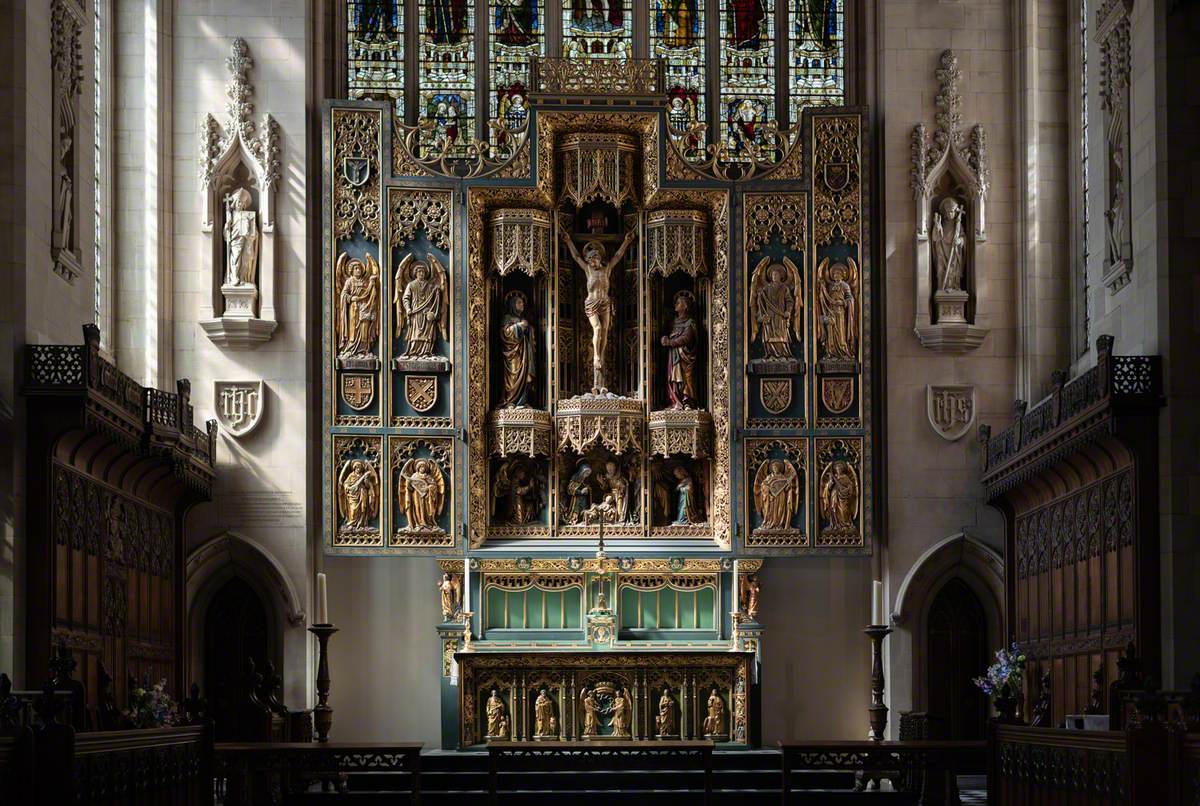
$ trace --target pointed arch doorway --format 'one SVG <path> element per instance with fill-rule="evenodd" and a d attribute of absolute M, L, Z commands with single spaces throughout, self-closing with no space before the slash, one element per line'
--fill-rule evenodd
<path fill-rule="evenodd" d="M 213 596 L 206 611 L 204 629 L 204 676 L 209 686 L 209 697 L 217 741 L 233 741 L 242 738 L 244 731 L 245 704 L 248 700 L 247 679 L 248 662 L 252 659 L 260 670 L 268 659 L 272 659 L 267 611 L 257 592 L 238 575 L 227 580 Z"/>
<path fill-rule="evenodd" d="M 988 661 L 988 628 L 984 608 L 978 597 L 960 577 L 952 577 L 943 584 L 932 600 L 926 622 L 927 631 L 925 644 L 928 660 L 926 666 L 929 716 L 939 724 L 945 739 L 962 740 L 980 740 L 986 737 L 987 701 L 972 681 L 986 668 Z"/>

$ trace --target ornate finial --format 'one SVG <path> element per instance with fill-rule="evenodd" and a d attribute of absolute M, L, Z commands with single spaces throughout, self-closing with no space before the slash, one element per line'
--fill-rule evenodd
<path fill-rule="evenodd" d="M 940 86 L 935 100 L 937 111 L 935 118 L 937 129 L 935 140 L 941 151 L 952 145 L 962 147 L 961 118 L 961 96 L 959 86 L 961 79 L 961 73 L 958 68 L 958 56 L 953 50 L 946 50 L 941 54 L 940 67 L 934 72 Z"/>

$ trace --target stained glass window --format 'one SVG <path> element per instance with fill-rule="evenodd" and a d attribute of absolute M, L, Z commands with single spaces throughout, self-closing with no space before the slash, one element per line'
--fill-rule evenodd
<path fill-rule="evenodd" d="M 632 0 L 563 0 L 563 16 L 562 53 L 564 57 L 575 58 L 599 57 L 632 58 Z"/>
<path fill-rule="evenodd" d="M 529 72 L 530 58 L 545 55 L 544 22 L 544 3 L 537 0 L 490 0 L 489 20 L 490 42 L 490 85 L 491 91 L 489 120 L 499 120 L 510 129 L 518 129 L 524 126 L 528 116 L 527 90 L 530 79 Z"/>
<path fill-rule="evenodd" d="M 433 153 L 462 154 L 474 138 L 475 98 L 473 17 L 475 8 L 472 0 L 422 0 L 420 8 L 419 75 L 418 113 L 423 121 L 431 121 L 433 125 L 422 136 L 422 146 Z"/>
<path fill-rule="evenodd" d="M 666 66 L 668 95 L 668 116 L 672 129 L 679 131 L 686 130 L 699 121 L 705 121 L 705 28 L 703 0 L 650 0 L 650 25 L 649 36 L 651 56 L 663 59 Z"/>
<path fill-rule="evenodd" d="M 721 54 L 720 134 L 733 159 L 748 158 L 764 140 L 763 124 L 775 118 L 775 55 L 774 0 L 723 0 L 720 28 Z"/>
<path fill-rule="evenodd" d="M 845 74 L 844 63 L 844 10 L 839 0 L 790 0 L 788 52 L 790 119 L 793 125 L 799 122 L 801 110 L 806 106 L 837 105 L 843 103 Z"/>
<path fill-rule="evenodd" d="M 347 0 L 347 46 L 348 94 L 351 99 L 371 98 L 393 100 L 398 118 L 404 116 L 404 67 L 403 50 L 404 16 L 397 0 Z"/>

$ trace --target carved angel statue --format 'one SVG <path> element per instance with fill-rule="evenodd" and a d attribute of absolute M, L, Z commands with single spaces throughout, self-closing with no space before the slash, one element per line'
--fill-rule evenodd
<path fill-rule="evenodd" d="M 658 709 L 655 718 L 655 724 L 658 736 L 668 737 L 678 735 L 677 705 L 669 687 L 663 689 L 658 705 Z"/>
<path fill-rule="evenodd" d="M 502 463 L 497 471 L 492 488 L 492 514 L 494 519 L 501 511 L 501 502 L 505 502 L 508 523 L 515 525 L 527 524 L 535 520 L 546 503 L 546 496 L 541 481 L 528 462 L 521 460 L 511 460 Z"/>
<path fill-rule="evenodd" d="M 707 714 L 703 722 L 703 734 L 708 737 L 725 735 L 726 712 L 724 702 L 714 687 L 707 701 Z"/>
<path fill-rule="evenodd" d="M 821 515 L 827 522 L 827 531 L 840 532 L 856 532 L 855 521 L 858 515 L 859 501 L 859 483 L 854 468 L 846 461 L 838 460 L 826 467 L 822 475 L 820 494 Z"/>
<path fill-rule="evenodd" d="M 445 572 L 437 585 L 444 622 L 449 622 L 461 613 L 461 576 Z"/>
<path fill-rule="evenodd" d="M 503 390 L 501 405 L 507 407 L 523 407 L 528 406 L 536 375 L 536 333 L 526 316 L 527 298 L 521 291 L 512 291 L 505 298 L 506 311 L 501 323 L 500 337 L 503 368 Z"/>
<path fill-rule="evenodd" d="M 402 333 L 405 341 L 404 356 L 416 358 L 434 356 L 436 335 L 440 332 L 443 340 L 448 341 L 449 336 L 447 280 L 446 270 L 434 255 L 429 255 L 427 264 L 410 253 L 401 262 L 395 273 L 393 288 L 396 333 Z"/>
<path fill-rule="evenodd" d="M 339 514 L 345 522 L 345 526 L 352 528 L 366 528 L 371 520 L 377 517 L 379 511 L 380 495 L 380 482 L 378 474 L 373 464 L 361 459 L 348 460 L 344 465 L 338 478 L 337 497 Z"/>
<path fill-rule="evenodd" d="M 760 465 L 755 475 L 753 486 L 756 511 L 762 520 L 760 528 L 767 530 L 777 530 L 788 529 L 799 508 L 800 502 L 800 492 L 798 475 L 792 463 L 779 459 L 769 459 Z"/>
<path fill-rule="evenodd" d="M 243 187 L 225 197 L 225 215 L 224 238 L 228 245 L 225 285 L 242 285 L 255 284 L 259 245 L 259 236 L 257 212 L 249 208 L 252 201 L 251 194 Z"/>
<path fill-rule="evenodd" d="M 783 258 L 783 263 L 773 262 L 770 257 L 764 257 L 758 264 L 752 275 L 750 296 L 752 308 L 750 319 L 751 337 L 760 341 L 765 357 L 788 359 L 792 358 L 792 343 L 801 341 L 803 334 L 803 310 L 802 287 L 799 270 L 789 258 Z"/>
<path fill-rule="evenodd" d="M 818 339 L 824 349 L 824 357 L 852 361 L 857 359 L 858 317 L 858 301 L 856 296 L 859 283 L 858 267 L 852 258 L 831 263 L 829 258 L 824 258 L 817 269 L 817 288 L 818 292 L 816 318 Z"/>
<path fill-rule="evenodd" d="M 374 257 L 368 254 L 365 262 L 342 252 L 338 259 L 335 270 L 335 279 L 337 290 L 337 306 L 335 324 L 339 355 L 343 358 L 376 358 L 375 350 L 380 330 L 380 268 Z"/>
<path fill-rule="evenodd" d="M 611 708 L 612 716 L 612 732 L 614 736 L 630 736 L 631 706 L 629 698 L 624 689 L 620 689 L 615 694 Z"/>
<path fill-rule="evenodd" d="M 509 730 L 509 724 L 506 705 L 496 689 L 492 689 L 486 704 L 487 737 L 504 739 L 508 738 Z"/>
<path fill-rule="evenodd" d="M 408 521 L 407 530 L 436 530 L 440 528 L 437 522 L 443 511 L 445 500 L 445 481 L 441 470 L 432 459 L 408 459 L 401 468 L 399 475 L 398 504 Z"/>
<path fill-rule="evenodd" d="M 585 689 L 581 696 L 581 700 L 584 711 L 583 737 L 593 737 L 598 735 L 598 713 L 600 706 L 596 699 L 594 690 L 590 689 Z"/>
<path fill-rule="evenodd" d="M 964 207 L 953 197 L 948 196 L 942 200 L 938 211 L 934 213 L 932 238 L 937 274 L 938 288 L 942 291 L 961 291 L 963 275 L 963 254 L 966 241 L 963 230 Z"/>
<path fill-rule="evenodd" d="M 546 688 L 541 688 L 535 702 L 535 736 L 542 737 L 557 735 L 557 722 L 553 698 L 548 696 Z"/>
<path fill-rule="evenodd" d="M 758 612 L 761 587 L 757 574 L 749 574 L 745 579 L 739 589 L 740 609 L 751 621 L 756 619 Z"/>
<path fill-rule="evenodd" d="M 675 464 L 666 472 L 660 475 L 655 488 L 655 498 L 660 511 L 668 518 L 671 525 L 695 525 L 705 523 L 703 494 L 691 473 L 682 464 Z M 674 492 L 674 506 L 671 505 L 671 492 Z"/>

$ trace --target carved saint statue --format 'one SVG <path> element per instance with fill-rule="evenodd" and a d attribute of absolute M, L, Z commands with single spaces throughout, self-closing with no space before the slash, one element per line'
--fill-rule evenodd
<path fill-rule="evenodd" d="M 365 262 L 343 253 L 338 258 L 335 273 L 337 292 L 337 307 L 335 323 L 339 358 L 376 358 L 375 350 L 380 330 L 380 268 L 374 257 L 368 254 Z"/>
<path fill-rule="evenodd" d="M 359 458 L 345 462 L 339 475 L 337 493 L 339 514 L 345 520 L 345 526 L 352 528 L 366 528 L 371 520 L 378 516 L 380 497 L 380 480 L 373 464 Z"/>
<path fill-rule="evenodd" d="M 759 608 L 760 584 L 756 574 L 746 576 L 739 590 L 740 607 L 743 613 L 752 621 L 756 619 Z"/>
<path fill-rule="evenodd" d="M 445 499 L 445 482 L 441 469 L 432 459 L 408 459 L 400 469 L 398 481 L 398 504 L 408 521 L 407 530 L 435 530 L 440 529 L 437 522 L 443 511 Z"/>
<path fill-rule="evenodd" d="M 631 500 L 631 485 L 629 479 L 616 461 L 610 459 L 605 462 L 604 472 L 596 477 L 601 489 L 613 499 L 614 515 L 613 521 L 617 523 L 629 523 L 634 513 L 630 504 Z"/>
<path fill-rule="evenodd" d="M 541 688 L 535 702 L 535 736 L 542 737 L 551 737 L 557 735 L 557 721 L 554 702 L 552 698 L 548 696 L 546 688 Z"/>
<path fill-rule="evenodd" d="M 818 339 L 824 349 L 824 358 L 852 361 L 857 359 L 858 315 L 858 302 L 856 296 L 858 285 L 858 269 L 853 259 L 847 258 L 846 262 L 837 261 L 831 264 L 829 258 L 824 258 L 817 269 L 817 331 Z"/>
<path fill-rule="evenodd" d="M 656 494 L 660 509 L 672 518 L 671 525 L 690 525 L 701 524 L 705 522 L 704 508 L 700 492 L 694 478 L 683 465 L 676 464 L 672 467 L 667 477 L 659 481 Z M 670 507 L 668 488 L 673 487 L 675 498 L 674 509 Z"/>
<path fill-rule="evenodd" d="M 718 694 L 717 689 L 712 689 L 707 702 L 707 714 L 703 722 L 703 732 L 706 737 L 721 736 L 726 735 L 726 712 L 724 702 Z"/>
<path fill-rule="evenodd" d="M 65 114 L 60 124 L 58 147 L 58 169 L 59 181 L 55 228 L 58 241 L 53 245 L 70 250 L 73 246 L 74 208 L 74 176 L 75 168 L 74 147 L 74 125 Z"/>
<path fill-rule="evenodd" d="M 827 466 L 822 475 L 820 495 L 821 515 L 828 522 L 827 531 L 852 533 L 856 531 L 855 522 L 858 514 L 859 500 L 859 486 L 856 471 L 847 461 L 837 460 Z"/>
<path fill-rule="evenodd" d="M 591 466 L 584 461 L 577 468 L 570 478 L 567 485 L 567 505 L 566 524 L 578 524 L 582 522 L 585 512 L 591 505 L 592 490 L 590 480 L 592 473 Z"/>
<path fill-rule="evenodd" d="M 251 194 L 244 188 L 241 188 L 225 197 L 225 215 L 224 238 L 228 245 L 225 285 L 243 285 L 255 283 L 259 244 L 259 234 L 257 212 L 249 208 L 252 201 Z"/>
<path fill-rule="evenodd" d="M 437 585 L 444 622 L 449 622 L 461 613 L 461 576 L 445 572 Z"/>
<path fill-rule="evenodd" d="M 508 523 L 514 525 L 528 524 L 536 519 L 546 502 L 546 498 L 541 482 L 532 466 L 524 460 L 511 460 L 503 463 L 497 471 L 492 490 L 493 501 L 492 508 L 493 519 L 500 514 L 500 502 L 506 502 Z"/>
<path fill-rule="evenodd" d="M 487 738 L 494 738 L 507 739 L 509 734 L 509 723 L 506 705 L 496 689 L 492 689 L 490 696 L 486 704 Z"/>
<path fill-rule="evenodd" d="M 622 259 L 637 233 L 637 229 L 631 229 L 614 255 L 606 261 L 604 244 L 598 240 L 586 242 L 582 256 L 567 231 L 559 224 L 561 236 L 573 258 L 585 275 L 587 292 L 584 304 L 584 311 L 592 328 L 593 366 L 593 393 L 606 391 L 604 360 L 608 338 L 613 324 L 614 304 L 609 292 L 611 271 Z"/>
<path fill-rule="evenodd" d="M 762 521 L 760 528 L 767 530 L 780 530 L 789 528 L 800 506 L 800 492 L 798 475 L 792 463 L 779 459 L 769 459 L 762 463 L 755 474 L 754 485 L 754 499 L 756 510 Z"/>
<path fill-rule="evenodd" d="M 616 691 L 612 706 L 612 727 L 614 736 L 630 736 L 631 706 L 629 698 L 624 689 Z"/>
<path fill-rule="evenodd" d="M 446 271 L 435 256 L 430 255 L 427 262 L 417 259 L 410 253 L 401 262 L 395 274 L 393 289 L 396 331 L 403 334 L 405 341 L 404 356 L 417 358 L 434 356 L 436 335 L 440 332 L 442 339 L 448 341 L 448 303 Z"/>
<path fill-rule="evenodd" d="M 504 385 L 501 405 L 507 407 L 528 407 L 536 375 L 536 332 L 526 317 L 527 301 L 525 294 L 519 291 L 512 291 L 505 297 L 506 311 L 501 323 L 500 335 Z"/>
<path fill-rule="evenodd" d="M 581 698 L 584 711 L 584 721 L 582 734 L 584 738 L 598 736 L 598 715 L 599 705 L 595 697 L 594 689 L 586 689 Z"/>
<path fill-rule="evenodd" d="M 765 358 L 792 359 L 792 340 L 799 342 L 804 334 L 802 287 L 798 268 L 791 260 L 785 257 L 782 263 L 772 263 L 771 258 L 765 256 L 754 270 L 751 280 L 751 339 L 759 339 Z"/>
<path fill-rule="evenodd" d="M 694 298 L 691 292 L 685 290 L 676 294 L 674 300 L 675 319 L 670 333 L 661 337 L 661 345 L 668 348 L 667 377 L 667 389 L 672 409 L 678 410 L 695 408 L 697 399 L 696 371 L 697 367 L 698 329 L 692 313 Z"/>
<path fill-rule="evenodd" d="M 658 708 L 655 720 L 657 735 L 663 737 L 678 736 L 677 705 L 669 687 L 664 689 L 658 704 Z"/>
<path fill-rule="evenodd" d="M 934 213 L 932 240 L 937 273 L 938 289 L 942 291 L 961 291 L 963 275 L 963 254 L 966 241 L 963 231 L 964 208 L 955 198 L 948 196 L 942 200 L 938 211 Z"/>

